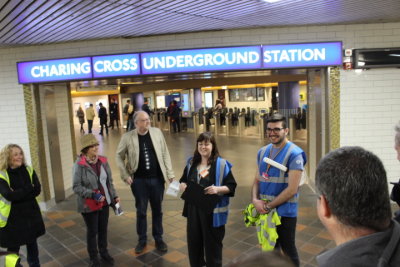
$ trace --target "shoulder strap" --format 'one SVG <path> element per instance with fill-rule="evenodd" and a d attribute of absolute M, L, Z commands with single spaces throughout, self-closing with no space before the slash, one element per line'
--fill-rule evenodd
<path fill-rule="evenodd" d="M 216 174 L 216 182 L 217 186 L 221 186 L 224 175 L 224 172 L 226 164 L 226 160 L 222 158 L 218 158 L 219 162 L 219 172 L 220 173 Z"/>
<path fill-rule="evenodd" d="M 262 147 L 260 151 L 258 162 L 258 166 L 260 166 L 265 153 L 269 145 L 265 145 L 267 146 Z"/>

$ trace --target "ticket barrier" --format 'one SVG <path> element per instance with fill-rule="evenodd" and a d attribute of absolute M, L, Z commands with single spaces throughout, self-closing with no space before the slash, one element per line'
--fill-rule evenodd
<path fill-rule="evenodd" d="M 246 113 L 245 112 L 241 112 L 240 111 L 238 120 L 239 132 L 239 136 L 241 137 L 245 136 L 245 117 Z"/>
<path fill-rule="evenodd" d="M 258 117 L 259 124 L 258 122 L 259 130 L 259 134 L 260 134 L 259 136 L 261 140 L 264 140 L 265 138 L 265 120 L 264 116 L 267 114 L 260 114 Z"/>
<path fill-rule="evenodd" d="M 214 133 L 216 136 L 219 135 L 221 126 L 220 121 L 220 114 L 219 112 L 215 112 L 213 113 L 214 123 Z"/>
<path fill-rule="evenodd" d="M 165 110 L 164 112 L 163 110 L 160 114 L 160 127 L 159 127 L 162 131 L 166 131 L 170 132 L 171 129 L 168 117 L 165 116 L 166 114 Z"/>
<path fill-rule="evenodd" d="M 159 115 L 158 117 L 158 111 L 156 111 L 152 114 L 151 119 L 151 123 L 153 127 L 161 128 L 160 127 L 160 123 L 158 119 Z"/>

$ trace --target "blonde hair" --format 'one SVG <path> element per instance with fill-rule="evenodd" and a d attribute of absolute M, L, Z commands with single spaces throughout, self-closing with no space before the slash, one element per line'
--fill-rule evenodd
<path fill-rule="evenodd" d="M 17 148 L 21 150 L 23 157 L 23 164 L 26 165 L 24 152 L 20 146 L 16 144 L 7 144 L 0 152 L 0 170 L 6 170 L 9 168 L 9 164 L 11 159 L 12 151 L 13 148 Z"/>

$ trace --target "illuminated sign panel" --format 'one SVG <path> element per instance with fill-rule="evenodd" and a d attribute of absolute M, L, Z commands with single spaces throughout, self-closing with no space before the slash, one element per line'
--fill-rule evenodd
<path fill-rule="evenodd" d="M 116 55 L 96 56 L 92 57 L 93 71 L 93 78 L 115 77 L 122 76 L 127 76 L 140 75 L 139 58 L 139 54 L 126 54 L 122 55 Z"/>
<path fill-rule="evenodd" d="M 320 67 L 325 66 L 336 66 L 342 64 L 342 42 L 328 42 L 324 43 L 293 44 L 279 45 L 249 46 L 166 51 L 110 55 L 104 55 L 89 57 L 49 60 L 17 63 L 19 83 L 36 83 L 75 80 L 84 80 L 102 78 L 172 73 L 202 72 L 240 70 L 292 68 Z"/>
<path fill-rule="evenodd" d="M 298 44 L 276 45 L 263 45 L 262 49 L 263 57 L 263 68 L 273 69 L 276 68 L 289 68 L 302 67 L 325 66 L 333 66 L 342 64 L 342 42 L 329 42 L 327 43 L 316 43 Z"/>
<path fill-rule="evenodd" d="M 261 67 L 261 63 L 260 46 L 246 46 L 244 47 L 235 47 L 217 48 L 203 49 L 149 52 L 141 53 L 141 66 L 142 74 L 153 74 L 174 73 L 195 72 L 212 71 L 248 69 L 257 69 Z"/>
<path fill-rule="evenodd" d="M 81 58 L 74 58 L 64 59 L 50 60 L 30 62 L 23 62 L 17 63 L 19 83 L 32 83 L 54 81 L 72 80 L 81 79 L 91 79 L 92 77 L 90 57 L 83 57 Z"/>

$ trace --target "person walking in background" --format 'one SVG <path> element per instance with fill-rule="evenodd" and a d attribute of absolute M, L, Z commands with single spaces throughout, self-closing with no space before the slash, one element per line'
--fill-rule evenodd
<path fill-rule="evenodd" d="M 343 267 L 360 266 L 367 267 L 400 266 L 400 225 L 391 219 L 391 208 L 388 191 L 386 172 L 382 163 L 376 155 L 360 147 L 342 147 L 327 154 L 319 163 L 316 171 L 315 180 L 316 190 L 318 194 L 317 207 L 317 213 L 320 220 L 335 241 L 336 247 L 317 256 L 317 262 L 319 267 L 334 267 L 339 266 Z"/>
<path fill-rule="evenodd" d="M 130 187 L 135 198 L 136 214 L 137 222 L 136 227 L 139 238 L 138 243 L 135 249 L 135 253 L 142 253 L 147 243 L 147 206 L 150 201 L 152 213 L 152 232 L 157 250 L 163 252 L 167 252 L 167 244 L 163 241 L 162 210 L 162 202 L 164 194 L 165 183 L 172 182 L 175 176 L 173 170 L 169 152 L 163 135 L 160 129 L 156 128 L 150 127 L 150 120 L 148 114 L 142 110 L 135 113 L 134 120 L 136 127 L 133 131 L 128 132 L 123 135 L 117 149 L 116 156 L 116 163 L 120 170 L 121 177 Z"/>
<path fill-rule="evenodd" d="M 80 105 L 77 111 L 77 116 L 79 120 L 80 126 L 80 131 L 81 133 L 85 133 L 83 126 L 83 125 L 85 121 L 85 115 L 83 110 L 81 106 Z"/>
<path fill-rule="evenodd" d="M 45 234 L 45 227 L 39 206 L 37 202 L 36 198 L 41 192 L 41 185 L 35 171 L 31 166 L 26 165 L 24 153 L 21 147 L 15 144 L 8 144 L 0 151 L 0 198 L 1 202 L 0 209 L 0 246 L 6 248 L 8 252 L 12 252 L 18 255 L 21 246 L 26 245 L 27 251 L 27 260 L 30 267 L 39 267 L 40 265 L 37 238 Z"/>
<path fill-rule="evenodd" d="M 274 208 L 281 217 L 281 225 L 277 226 L 278 239 L 276 242 L 275 249 L 281 249 L 293 262 L 296 266 L 300 265 L 297 249 L 295 243 L 295 235 L 297 219 L 298 205 L 298 189 L 301 177 L 306 161 L 306 156 L 303 150 L 287 139 L 289 129 L 286 124 L 286 119 L 283 115 L 276 113 L 271 116 L 267 122 L 267 134 L 271 143 L 261 148 L 258 152 L 257 157 L 258 169 L 256 172 L 252 190 L 252 202 L 259 214 L 264 214 L 269 213 Z M 287 171 L 282 171 L 264 160 L 265 158 L 280 164 L 286 166 Z"/>
<path fill-rule="evenodd" d="M 109 107 L 110 119 L 110 125 L 111 129 L 114 129 L 114 121 L 116 124 L 116 126 L 119 130 L 119 116 L 118 112 L 119 112 L 118 108 L 118 104 L 114 98 L 111 98 L 111 102 Z"/>
<path fill-rule="evenodd" d="M 231 171 L 232 165 L 226 160 L 220 157 L 214 136 L 209 132 L 204 132 L 197 138 L 195 151 L 193 157 L 189 158 L 180 180 L 180 190 L 184 191 L 182 196 L 185 200 L 183 212 L 183 216 L 187 217 L 187 240 L 190 265 L 193 267 L 198 266 L 222 266 L 222 258 L 223 240 L 225 233 L 225 224 L 227 223 L 229 198 L 234 196 L 235 190 L 237 185 Z M 200 188 L 201 193 L 206 195 L 201 196 L 202 199 L 197 199 L 196 190 L 191 188 Z M 205 202 L 211 202 L 212 205 L 205 207 Z"/>
<path fill-rule="evenodd" d="M 88 122 L 88 133 L 92 133 L 93 121 L 95 116 L 95 112 L 93 106 L 93 104 L 89 104 L 91 105 L 86 109 L 86 118 Z"/>
<path fill-rule="evenodd" d="M 150 118 L 153 113 L 150 109 L 148 105 L 148 101 L 145 101 L 144 104 L 143 104 L 141 109 L 146 112 L 149 116 Z"/>
<path fill-rule="evenodd" d="M 179 132 L 181 131 L 180 126 L 180 115 L 181 109 L 178 107 L 177 102 L 178 101 L 173 100 L 170 105 L 168 114 L 170 118 L 170 121 L 173 127 L 174 133 Z"/>
<path fill-rule="evenodd" d="M 107 111 L 106 109 L 100 101 L 99 106 L 100 107 L 98 113 L 98 114 L 100 122 L 101 129 L 99 134 L 102 135 L 103 135 L 103 127 L 105 127 L 106 133 L 108 135 L 107 117 Z"/>
<path fill-rule="evenodd" d="M 107 248 L 107 233 L 109 214 L 109 206 L 114 205 L 120 201 L 114 188 L 111 170 L 106 157 L 98 155 L 98 151 L 99 145 L 98 141 L 93 134 L 88 134 L 81 137 L 81 153 L 78 157 L 74 165 L 73 174 L 73 190 L 77 197 L 77 209 L 82 215 L 86 225 L 87 231 L 86 237 L 87 241 L 87 249 L 90 259 L 90 267 L 100 267 L 100 262 L 98 258 L 98 252 L 102 259 L 109 264 L 114 264 L 114 260 L 110 255 Z"/>
<path fill-rule="evenodd" d="M 134 107 L 130 102 L 132 101 L 128 100 L 127 99 L 126 105 L 124 107 L 123 112 L 125 116 L 126 122 L 127 120 L 126 131 L 129 131 L 133 129 L 133 121 Z"/>

